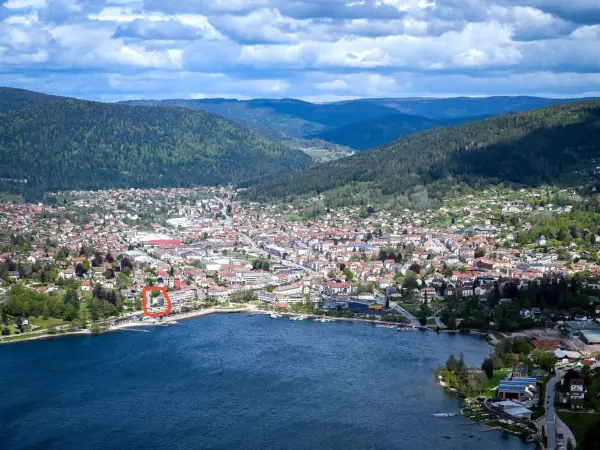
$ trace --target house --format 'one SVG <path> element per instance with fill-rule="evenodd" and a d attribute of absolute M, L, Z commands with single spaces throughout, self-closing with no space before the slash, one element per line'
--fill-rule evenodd
<path fill-rule="evenodd" d="M 279 286 L 272 291 L 276 301 L 293 302 L 303 302 L 304 298 L 302 295 L 302 285 L 295 283 L 294 284 L 282 286 Z"/>
<path fill-rule="evenodd" d="M 464 286 L 466 287 L 459 288 L 458 291 L 459 295 L 462 297 L 472 297 L 474 294 L 473 288 L 472 287 Z"/>
<path fill-rule="evenodd" d="M 59 272 L 58 276 L 59 276 L 60 279 L 73 279 L 76 277 L 75 268 L 74 266 L 69 266 L 66 270 Z"/>
<path fill-rule="evenodd" d="M 276 295 L 272 293 L 267 291 L 260 291 L 258 294 L 258 299 L 263 302 L 265 303 L 269 303 L 270 304 L 275 303 L 276 299 Z"/>
<path fill-rule="evenodd" d="M 569 393 L 570 405 L 572 409 L 580 409 L 584 407 L 584 378 L 571 378 L 569 382 Z"/>
<path fill-rule="evenodd" d="M 580 360 L 583 359 L 581 354 L 579 352 L 571 351 L 567 351 L 559 349 L 556 349 L 554 352 L 555 356 L 557 357 L 558 361 L 566 364 L 567 363 Z"/>
<path fill-rule="evenodd" d="M 498 398 L 502 400 L 515 400 L 521 402 L 529 401 L 533 399 L 534 395 L 530 386 L 530 383 L 523 382 L 518 379 L 514 380 L 505 380 L 501 381 L 497 389 Z"/>
<path fill-rule="evenodd" d="M 91 282 L 87 280 L 83 280 L 81 283 L 81 289 L 82 291 L 87 292 L 91 291 Z"/>
<path fill-rule="evenodd" d="M 348 295 L 352 293 L 352 287 L 349 283 L 332 280 L 325 285 L 324 292 L 329 295 Z"/>
<path fill-rule="evenodd" d="M 425 287 L 420 289 L 419 294 L 419 298 L 423 300 L 431 300 L 436 298 L 436 290 L 432 287 Z"/>
<path fill-rule="evenodd" d="M 528 367 L 523 364 L 518 363 L 520 364 L 514 364 L 512 368 L 512 379 L 517 378 L 527 378 L 528 376 Z"/>
<path fill-rule="evenodd" d="M 492 403 L 492 406 L 497 409 L 502 411 L 507 414 L 520 419 L 531 419 L 532 411 L 525 407 L 526 406 L 522 403 L 510 400 L 503 401 Z"/>
<path fill-rule="evenodd" d="M 548 244 L 547 243 L 546 239 L 544 235 L 540 235 L 537 240 L 536 242 L 538 246 L 544 247 Z"/>

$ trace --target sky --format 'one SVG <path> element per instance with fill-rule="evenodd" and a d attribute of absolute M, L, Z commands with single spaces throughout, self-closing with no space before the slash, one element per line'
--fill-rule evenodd
<path fill-rule="evenodd" d="M 600 96 L 600 0 L 0 0 L 0 86 L 18 87 L 37 91 L 103 101 L 149 98 L 273 98 L 292 97 L 317 102 L 369 97 L 429 97 L 501 95 L 534 95 L 558 97 Z"/>

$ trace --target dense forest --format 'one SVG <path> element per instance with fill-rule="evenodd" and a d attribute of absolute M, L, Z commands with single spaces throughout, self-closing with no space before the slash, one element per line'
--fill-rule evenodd
<path fill-rule="evenodd" d="M 463 123 L 509 112 L 519 112 L 560 103 L 572 103 L 573 99 L 550 99 L 524 96 L 515 97 L 460 98 L 438 99 L 434 98 L 412 99 L 363 99 L 319 104 L 293 99 L 259 99 L 243 101 L 232 99 L 209 99 L 189 100 L 183 99 L 161 100 L 140 100 L 124 102 L 130 104 L 152 106 L 177 106 L 214 113 L 259 131 L 271 139 L 288 141 L 295 138 L 318 139 L 360 150 L 371 148 L 391 142 L 405 135 L 441 126 Z"/>
<path fill-rule="evenodd" d="M 1 187 L 4 191 L 29 194 L 47 191 L 78 188 L 138 187 L 212 185 L 234 183 L 253 178 L 306 168 L 312 163 L 311 158 L 304 153 L 273 142 L 258 134 L 212 114 L 180 108 L 154 108 L 116 104 L 107 104 L 69 99 L 63 99 L 0 115 L 0 169 Z"/>
<path fill-rule="evenodd" d="M 302 138 L 326 129 L 344 126 L 348 124 L 381 116 L 396 112 L 386 107 L 372 104 L 347 103 L 341 104 L 315 104 L 293 99 L 260 99 L 245 101 L 226 99 L 203 99 L 199 100 L 146 100 L 125 102 L 129 104 L 156 106 L 176 106 L 205 111 L 220 115 L 236 122 L 255 129 L 272 138 Z"/>
<path fill-rule="evenodd" d="M 38 105 L 42 105 L 65 100 L 65 97 L 62 97 L 35 92 L 22 89 L 19 89 L 0 87 L 0 114 L 21 110 Z"/>
<path fill-rule="evenodd" d="M 513 113 L 498 117 L 452 127 L 440 128 L 410 135 L 388 145 L 300 172 L 272 177 L 251 183 L 242 183 L 241 187 L 247 187 L 246 198 L 263 201 L 276 200 L 290 201 L 301 195 L 315 195 L 326 192 L 338 204 L 356 204 L 368 197 L 387 197 L 396 200 L 415 197 L 416 201 L 440 198 L 463 186 L 468 186 L 504 182 L 533 186 L 557 181 L 561 176 L 600 155 L 600 100 L 566 104 L 523 113 Z"/>

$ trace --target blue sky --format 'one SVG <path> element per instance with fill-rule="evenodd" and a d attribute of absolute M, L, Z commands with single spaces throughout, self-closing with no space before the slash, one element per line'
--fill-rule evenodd
<path fill-rule="evenodd" d="M 600 96 L 600 0 L 0 0 L 0 85 L 107 101 L 141 98 L 268 97 L 294 97 L 316 102 L 365 97 L 390 97 L 484 95 Z"/>

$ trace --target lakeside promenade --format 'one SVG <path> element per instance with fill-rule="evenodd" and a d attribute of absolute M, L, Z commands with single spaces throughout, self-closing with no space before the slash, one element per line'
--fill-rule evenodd
<path fill-rule="evenodd" d="M 165 316 L 161 319 L 147 319 L 140 321 L 130 321 L 110 326 L 100 331 L 99 334 L 131 328 L 144 327 L 163 326 L 179 321 L 203 316 L 212 314 L 231 313 L 249 313 L 269 315 L 272 311 L 259 309 L 256 305 L 249 304 L 242 308 L 210 308 Z M 435 331 L 428 327 L 422 326 L 413 322 L 401 323 L 372 319 L 344 317 L 337 317 L 291 312 L 277 312 L 285 317 L 303 316 L 312 319 L 316 319 L 326 317 L 332 321 L 343 322 L 357 322 L 377 324 L 392 324 L 401 327 L 413 327 L 425 331 Z M 94 334 L 89 327 L 87 329 L 54 333 L 41 333 L 33 335 L 19 335 L 16 340 L 14 335 L 6 338 L 0 338 L 0 344 L 7 344 L 35 340 L 56 338 L 66 336 L 87 335 Z"/>

